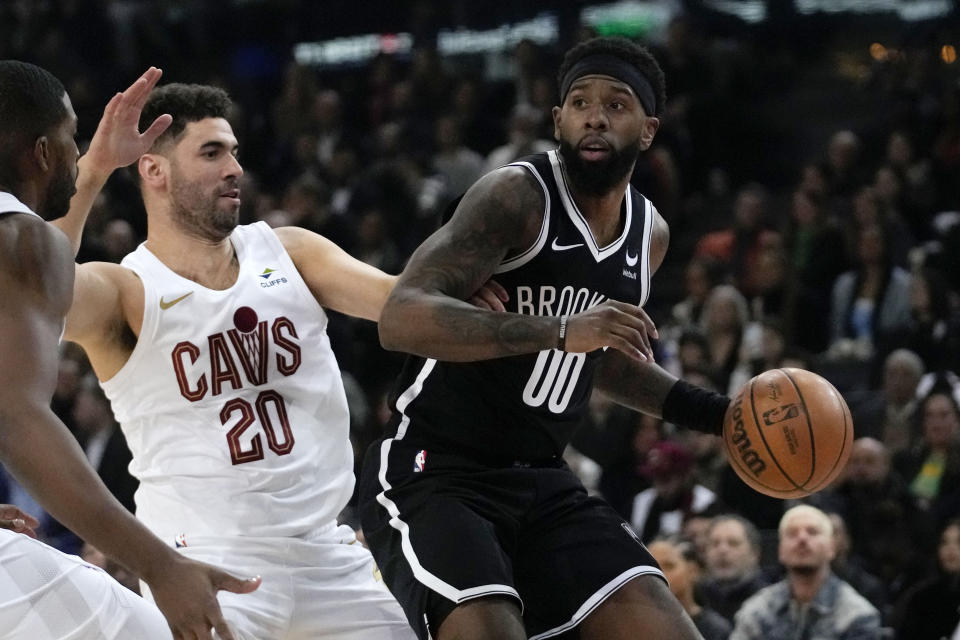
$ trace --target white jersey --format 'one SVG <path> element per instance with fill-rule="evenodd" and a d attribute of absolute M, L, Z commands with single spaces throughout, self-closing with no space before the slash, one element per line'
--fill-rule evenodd
<path fill-rule="evenodd" d="M 188 545 L 191 535 L 279 537 L 304 536 L 329 527 L 351 496 L 354 482 L 346 398 L 338 366 L 326 333 L 327 318 L 273 231 L 263 222 L 237 228 L 230 236 L 240 266 L 236 283 L 226 290 L 210 290 L 171 271 L 143 245 L 121 262 L 140 277 L 145 291 L 143 324 L 136 346 L 122 370 L 102 385 L 133 454 L 130 472 L 141 481 L 136 496 L 137 516 L 162 539 Z"/>
<path fill-rule="evenodd" d="M 0 191 L 0 214 L 17 212 L 24 213 L 39 217 L 41 217 L 33 211 L 12 194 L 8 192 Z"/>

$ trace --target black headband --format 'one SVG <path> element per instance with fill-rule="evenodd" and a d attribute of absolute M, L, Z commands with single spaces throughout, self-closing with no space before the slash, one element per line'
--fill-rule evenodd
<path fill-rule="evenodd" d="M 656 116 L 656 100 L 655 93 L 649 81 L 637 67 L 616 56 L 607 54 L 593 54 L 583 58 L 571 67 L 562 80 L 561 87 L 561 105 L 565 99 L 573 82 L 579 78 L 588 75 L 604 75 L 612 77 L 629 85 L 637 96 L 648 116 Z"/>

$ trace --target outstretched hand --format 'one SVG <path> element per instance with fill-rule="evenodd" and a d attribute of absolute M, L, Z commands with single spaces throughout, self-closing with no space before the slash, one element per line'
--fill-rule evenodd
<path fill-rule="evenodd" d="M 0 528 L 10 530 L 16 533 L 21 533 L 35 539 L 37 538 L 35 528 L 39 527 L 39 522 L 32 516 L 14 505 L 0 504 Z"/>
<path fill-rule="evenodd" d="M 654 357 L 650 342 L 651 338 L 659 338 L 658 333 L 654 323 L 641 307 L 613 300 L 609 300 L 568 318 L 565 348 L 567 352 L 587 352 L 606 347 L 615 348 L 635 360 L 653 363 Z"/>
<path fill-rule="evenodd" d="M 122 93 L 117 93 L 107 104 L 97 129 L 91 141 L 86 156 L 100 170 L 111 172 L 115 169 L 129 165 L 149 150 L 153 143 L 171 124 L 172 116 L 168 114 L 160 115 L 143 133 L 139 133 L 139 118 L 151 91 L 162 75 L 162 70 L 151 66 L 144 74 Z"/>
<path fill-rule="evenodd" d="M 220 640 L 235 640 L 223 617 L 216 595 L 217 591 L 224 590 L 240 594 L 249 593 L 260 587 L 261 577 L 240 579 L 212 566 L 177 556 L 176 560 L 163 568 L 162 575 L 153 577 L 147 581 L 155 602 L 165 617 L 176 640 L 213 640 L 211 629 L 215 630 Z"/>

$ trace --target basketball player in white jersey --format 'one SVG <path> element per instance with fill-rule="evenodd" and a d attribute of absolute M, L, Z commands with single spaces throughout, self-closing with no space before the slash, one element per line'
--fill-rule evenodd
<path fill-rule="evenodd" d="M 354 481 L 345 392 L 326 332 L 326 308 L 375 321 L 396 279 L 349 256 L 329 240 L 300 228 L 270 229 L 264 222 L 238 227 L 241 167 L 237 159 L 238 144 L 227 118 L 231 103 L 225 92 L 209 86 L 172 84 L 153 90 L 140 121 L 170 112 L 174 123 L 138 161 L 139 180 L 148 220 L 147 241 L 119 264 L 91 263 L 78 266 L 74 302 L 67 320 L 65 338 L 82 344 L 113 408 L 133 455 L 131 471 L 138 478 L 137 517 L 185 556 L 264 576 L 262 587 L 250 596 L 220 595 L 221 605 L 236 638 L 382 640 L 414 637 L 399 606 L 383 585 L 371 556 L 349 527 L 338 526 L 335 519 L 350 498 Z"/>
<path fill-rule="evenodd" d="M 70 305 L 74 272 L 73 253 L 65 236 L 43 221 L 66 213 L 77 179 L 76 116 L 62 84 L 45 70 L 18 61 L 0 60 L 0 350 L 0 460 L 51 515 L 148 582 L 167 621 L 154 606 L 126 589 L 96 567 L 47 546 L 28 536 L 36 521 L 18 511 L 0 508 L 0 639 L 55 640 L 210 638 L 214 625 L 222 637 L 231 637 L 214 598 L 218 587 L 245 592 L 256 588 L 258 581 L 241 581 L 213 568 L 187 560 L 169 549 L 115 500 L 89 466 L 80 447 L 49 408 L 57 373 L 57 348 L 65 314 Z M 90 182 L 87 166 L 122 166 L 135 160 L 169 124 L 169 116 L 157 118 L 142 136 L 137 127 L 142 105 L 161 72 L 152 67 L 126 91 L 109 102 L 83 165 L 83 182 Z M 62 229 L 78 231 L 65 219 Z"/>

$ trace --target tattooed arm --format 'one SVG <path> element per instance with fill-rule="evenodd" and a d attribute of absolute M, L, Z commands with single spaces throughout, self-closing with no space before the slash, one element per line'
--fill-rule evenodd
<path fill-rule="evenodd" d="M 494 312 L 477 308 L 463 301 L 489 279 L 504 258 L 527 249 L 534 243 L 543 221 L 545 200 L 542 190 L 527 171 L 518 167 L 505 167 L 484 176 L 467 192 L 450 221 L 426 240 L 415 252 L 382 310 L 379 325 L 381 343 L 386 348 L 449 361 L 472 361 L 536 352 L 558 345 L 560 318 Z M 570 317 L 567 325 L 566 346 L 567 351 L 586 352 L 609 345 L 639 359 L 650 357 L 648 334 L 652 332 L 652 324 L 643 312 L 635 306 L 615 301 L 607 302 Z"/>

